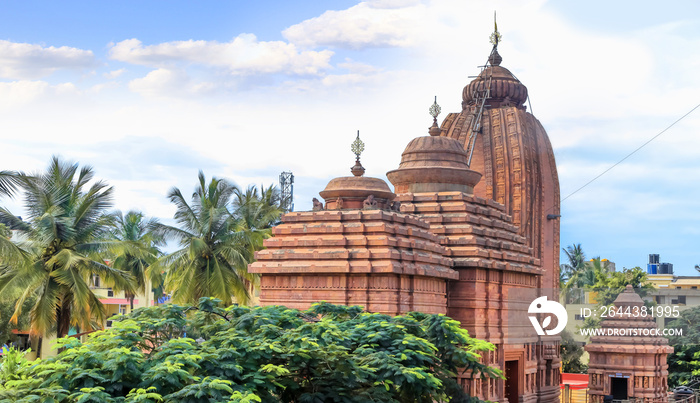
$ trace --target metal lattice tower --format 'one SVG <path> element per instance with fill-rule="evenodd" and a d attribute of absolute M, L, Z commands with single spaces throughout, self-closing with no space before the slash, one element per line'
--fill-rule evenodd
<path fill-rule="evenodd" d="M 291 171 L 289 172 L 282 172 L 279 177 L 280 189 L 280 205 L 282 209 L 286 212 L 293 211 L 294 207 L 293 198 L 293 190 L 294 176 Z"/>

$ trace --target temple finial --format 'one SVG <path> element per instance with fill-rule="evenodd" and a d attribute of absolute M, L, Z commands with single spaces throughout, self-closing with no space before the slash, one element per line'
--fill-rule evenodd
<path fill-rule="evenodd" d="M 359 129 L 357 132 L 357 136 L 355 140 L 351 145 L 351 150 L 356 156 L 356 161 L 355 165 L 351 168 L 351 172 L 352 172 L 354 176 L 362 176 L 365 171 L 364 167 L 360 164 L 360 156 L 363 151 L 365 146 L 359 136 Z"/>
<path fill-rule="evenodd" d="M 491 35 L 490 38 L 490 42 L 494 45 L 495 49 L 502 38 L 502 37 L 499 31 L 498 32 L 496 17 L 496 11 L 494 11 L 494 31 Z"/>
<path fill-rule="evenodd" d="M 491 53 L 487 61 L 493 66 L 497 66 L 501 64 L 502 58 L 499 54 L 497 49 L 498 45 L 502 38 L 502 37 L 497 27 L 496 15 L 496 11 L 494 11 L 494 31 L 490 37 L 490 41 L 493 45 Z"/>
<path fill-rule="evenodd" d="M 440 135 L 441 131 L 437 124 L 437 117 L 440 113 L 441 111 L 441 107 L 437 104 L 436 97 L 435 95 L 435 97 L 434 104 L 429 108 L 429 112 L 430 114 L 433 118 L 433 124 L 429 129 L 429 134 L 432 136 L 436 136 Z"/>

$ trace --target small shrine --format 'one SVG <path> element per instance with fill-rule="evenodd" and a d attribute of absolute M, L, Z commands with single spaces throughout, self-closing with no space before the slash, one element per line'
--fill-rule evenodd
<path fill-rule="evenodd" d="M 668 384 L 667 386 L 668 373 L 667 356 L 673 352 L 673 348 L 668 345 L 668 340 L 659 336 L 657 327 L 651 315 L 645 315 L 644 302 L 631 285 L 627 285 L 625 291 L 620 294 L 614 302 L 614 314 L 608 316 L 602 323 L 601 328 L 605 335 L 593 336 L 585 349 L 590 354 L 589 367 L 589 393 L 591 403 L 602 403 L 607 395 L 616 400 L 641 399 L 645 401 L 667 401 Z"/>

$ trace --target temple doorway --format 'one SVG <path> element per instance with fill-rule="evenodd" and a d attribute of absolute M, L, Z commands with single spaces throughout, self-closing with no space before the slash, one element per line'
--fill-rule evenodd
<path fill-rule="evenodd" d="M 626 400 L 628 397 L 628 378 L 623 378 L 614 377 L 610 378 L 611 382 L 611 389 L 610 393 L 613 397 L 614 400 Z"/>
<path fill-rule="evenodd" d="M 506 378 L 505 383 L 505 396 L 508 400 L 509 403 L 519 403 L 519 382 L 520 378 L 519 369 L 519 360 L 513 360 L 511 361 L 505 361 L 505 374 Z"/>

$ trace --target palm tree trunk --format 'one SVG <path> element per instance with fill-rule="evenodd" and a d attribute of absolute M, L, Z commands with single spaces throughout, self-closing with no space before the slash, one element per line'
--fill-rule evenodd
<path fill-rule="evenodd" d="M 37 345 L 37 349 L 36 358 L 39 359 L 41 358 L 42 348 L 43 341 L 43 337 L 39 335 Z"/>
<path fill-rule="evenodd" d="M 57 307 L 57 338 L 65 337 L 69 333 L 70 329 L 70 303 L 64 299 L 61 302 L 59 307 Z"/>
<path fill-rule="evenodd" d="M 129 299 L 130 303 L 130 312 L 134 310 L 134 304 L 135 294 L 127 293 L 126 296 Z"/>

